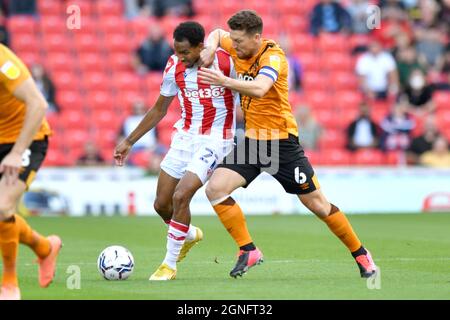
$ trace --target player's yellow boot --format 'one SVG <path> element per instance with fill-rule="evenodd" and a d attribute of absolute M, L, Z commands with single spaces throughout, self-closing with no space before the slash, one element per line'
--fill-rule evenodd
<path fill-rule="evenodd" d="M 171 269 L 168 265 L 163 263 L 150 277 L 149 280 L 152 281 L 160 281 L 171 280 L 175 279 L 176 275 L 176 269 Z"/>
<path fill-rule="evenodd" d="M 178 262 L 182 261 L 186 256 L 190 249 L 200 241 L 203 239 L 203 233 L 201 229 L 197 227 L 195 227 L 196 229 L 196 234 L 195 239 L 188 241 L 186 240 L 182 247 L 179 255 L 177 261 Z"/>

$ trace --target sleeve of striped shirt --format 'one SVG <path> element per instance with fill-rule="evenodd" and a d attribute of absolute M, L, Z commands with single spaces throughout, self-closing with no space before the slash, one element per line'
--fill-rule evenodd
<path fill-rule="evenodd" d="M 168 62 L 165 69 L 163 76 L 163 78 L 160 89 L 160 94 L 163 96 L 169 97 L 174 96 L 177 94 L 179 89 L 175 79 L 175 64 L 173 58 L 171 57 Z"/>

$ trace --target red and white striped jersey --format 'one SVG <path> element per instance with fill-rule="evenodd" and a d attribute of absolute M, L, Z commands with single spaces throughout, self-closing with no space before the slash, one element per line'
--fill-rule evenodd
<path fill-rule="evenodd" d="M 232 91 L 224 87 L 217 86 L 213 86 L 201 83 L 197 75 L 198 67 L 186 68 L 184 64 L 178 59 L 176 55 L 172 55 L 168 61 L 164 73 L 160 91 L 160 94 L 164 96 L 173 96 L 178 95 L 182 111 L 181 118 L 173 127 L 193 134 L 212 135 L 226 139 L 230 139 L 234 137 L 235 129 L 235 106 L 239 106 L 239 94 Z M 229 54 L 220 49 L 216 51 L 214 63 L 226 76 L 236 78 L 236 75 L 233 62 Z"/>

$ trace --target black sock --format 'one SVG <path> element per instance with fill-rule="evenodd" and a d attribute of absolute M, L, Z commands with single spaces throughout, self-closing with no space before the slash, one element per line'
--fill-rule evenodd
<path fill-rule="evenodd" d="M 240 247 L 240 250 L 247 251 L 251 251 L 256 249 L 255 244 L 254 246 L 253 242 L 250 243 Z"/>
<path fill-rule="evenodd" d="M 367 251 L 366 250 L 362 245 L 359 249 L 351 253 L 354 258 L 356 258 L 358 256 L 367 254 Z"/>

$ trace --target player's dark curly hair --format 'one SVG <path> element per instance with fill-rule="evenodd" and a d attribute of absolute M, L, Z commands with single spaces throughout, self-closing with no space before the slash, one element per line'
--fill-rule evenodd
<path fill-rule="evenodd" d="M 255 11 L 251 10 L 241 10 L 232 16 L 227 22 L 227 23 L 231 30 L 235 30 L 244 31 L 248 34 L 252 35 L 258 33 L 262 34 L 263 28 L 263 22 L 261 18 Z"/>
<path fill-rule="evenodd" d="M 181 42 L 185 40 L 189 42 L 192 47 L 195 47 L 204 42 L 205 35 L 205 31 L 202 25 L 196 22 L 192 21 L 188 21 L 179 24 L 174 31 L 173 36 L 176 42 Z"/>

